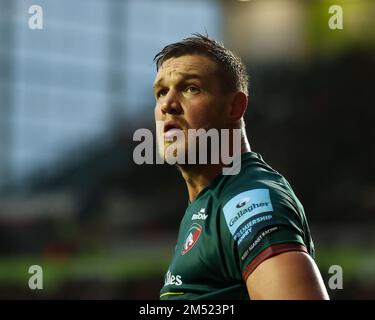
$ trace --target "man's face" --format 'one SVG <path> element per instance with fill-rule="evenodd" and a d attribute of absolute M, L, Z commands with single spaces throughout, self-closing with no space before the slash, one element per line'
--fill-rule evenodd
<path fill-rule="evenodd" d="M 163 132 L 156 133 L 159 146 L 163 144 L 166 148 L 172 141 L 170 136 L 174 129 L 179 129 L 183 131 L 185 138 L 185 144 L 184 146 L 187 153 L 188 137 L 188 129 L 198 129 L 202 128 L 206 130 L 213 128 L 224 128 L 226 116 L 228 112 L 229 97 L 222 92 L 223 90 L 218 78 L 217 67 L 215 63 L 207 57 L 199 55 L 187 55 L 176 58 L 171 58 L 165 61 L 159 69 L 154 82 L 154 94 L 156 99 L 155 114 L 155 121 L 164 121 Z"/>

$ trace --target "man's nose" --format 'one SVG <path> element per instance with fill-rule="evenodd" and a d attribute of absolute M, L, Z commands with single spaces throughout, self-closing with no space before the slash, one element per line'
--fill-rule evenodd
<path fill-rule="evenodd" d="M 180 113 L 182 109 L 177 95 L 175 92 L 171 91 L 169 91 L 163 102 L 161 109 L 164 114 L 178 114 Z"/>

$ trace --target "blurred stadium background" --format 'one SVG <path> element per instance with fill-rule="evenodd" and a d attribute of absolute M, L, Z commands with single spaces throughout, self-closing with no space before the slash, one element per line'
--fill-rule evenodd
<path fill-rule="evenodd" d="M 157 165 L 135 165 L 132 159 L 134 131 L 140 127 L 154 130 L 153 117 L 154 102 L 151 87 L 155 71 L 152 59 L 156 52 L 170 42 L 179 40 L 196 32 L 207 33 L 236 51 L 246 61 L 251 79 L 251 97 L 247 114 L 247 128 L 253 150 L 262 154 L 265 160 L 288 178 L 305 207 L 317 250 L 316 260 L 328 287 L 330 265 L 340 265 L 343 270 L 343 290 L 329 290 L 332 299 L 375 299 L 375 151 L 374 147 L 375 21 L 375 1 L 371 0 L 283 0 L 222 1 L 208 0 L 80 0 L 0 0 L 0 298 L 113 299 L 156 299 L 175 244 L 179 222 L 188 203 L 184 183 L 173 167 Z M 41 265 L 44 272 L 44 290 L 29 290 L 29 265 Z M 330 5 L 342 5 L 344 16 L 344 30 L 331 30 L 328 25 Z M 30 5 L 40 5 L 43 9 L 43 30 L 31 30 L 28 26 Z"/>

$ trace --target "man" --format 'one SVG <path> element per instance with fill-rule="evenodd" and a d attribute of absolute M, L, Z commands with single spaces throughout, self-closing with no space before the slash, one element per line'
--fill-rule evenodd
<path fill-rule="evenodd" d="M 188 131 L 194 129 L 242 130 L 241 147 L 238 151 L 231 143 L 232 156 L 241 157 L 240 172 L 235 175 L 223 175 L 223 162 L 202 164 L 176 163 L 186 183 L 189 197 L 189 205 L 182 219 L 173 259 L 166 274 L 160 297 L 164 299 L 329 299 L 318 269 L 313 259 L 314 247 L 303 208 L 288 182 L 277 172 L 264 162 L 259 154 L 251 151 L 246 135 L 243 118 L 247 106 L 248 92 L 248 79 L 245 67 L 239 58 L 214 40 L 198 34 L 167 46 L 155 56 L 157 71 L 154 87 L 154 94 L 156 99 L 155 120 L 164 123 L 163 131 L 157 137 L 162 157 L 167 158 L 176 155 L 165 151 L 167 146 L 175 142 L 176 131 L 180 130 L 186 139 L 179 148 L 190 148 Z"/>

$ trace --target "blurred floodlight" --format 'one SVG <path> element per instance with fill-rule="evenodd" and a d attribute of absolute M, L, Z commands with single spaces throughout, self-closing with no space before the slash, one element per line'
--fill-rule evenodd
<path fill-rule="evenodd" d="M 251 1 L 248 5 L 244 6 L 238 3 L 228 7 L 226 19 L 226 42 L 230 43 L 237 51 L 241 56 L 250 56 L 254 59 L 259 60 L 265 60 L 285 58 L 290 59 L 294 59 L 302 55 L 305 49 L 304 24 L 304 5 L 297 1 L 267 0 L 269 1 Z"/>

